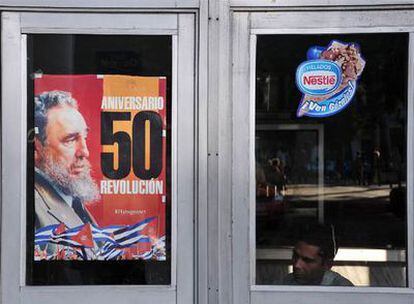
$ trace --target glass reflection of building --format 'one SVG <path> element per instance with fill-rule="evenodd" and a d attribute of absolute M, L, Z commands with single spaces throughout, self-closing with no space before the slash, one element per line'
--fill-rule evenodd
<path fill-rule="evenodd" d="M 407 74 L 408 38 L 407 34 L 356 34 L 352 35 L 258 35 L 256 74 L 256 138 L 255 142 L 256 166 L 266 168 L 271 160 L 277 158 L 283 163 L 286 185 L 284 196 L 277 204 L 284 206 L 277 208 L 271 205 L 273 200 L 267 191 L 257 192 L 256 204 L 257 214 L 256 218 L 257 270 L 257 284 L 279 284 L 283 274 L 265 272 L 269 262 L 278 265 L 289 265 L 290 253 L 280 258 L 284 248 L 293 246 L 294 240 L 300 233 L 300 226 L 315 222 L 334 225 L 342 251 L 350 248 L 369 249 L 381 249 L 388 253 L 396 251 L 403 258 L 395 260 L 385 258 L 384 263 L 376 264 L 369 260 L 339 262 L 341 270 L 351 275 L 363 265 L 367 267 L 370 279 L 355 281 L 356 285 L 385 286 L 406 286 L 406 264 L 405 260 L 406 236 L 405 228 L 406 180 Z M 334 116 L 324 118 L 296 117 L 296 111 L 302 95 L 295 85 L 295 70 L 300 63 L 306 60 L 306 49 L 315 45 L 327 45 L 333 39 L 358 43 L 367 64 L 358 85 L 356 96 L 348 107 Z M 275 259 L 261 260 L 260 249 L 272 249 Z"/>

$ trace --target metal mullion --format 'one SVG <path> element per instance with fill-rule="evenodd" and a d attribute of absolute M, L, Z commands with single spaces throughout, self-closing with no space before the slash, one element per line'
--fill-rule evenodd
<path fill-rule="evenodd" d="M 414 56 L 414 31 L 409 34 L 408 78 L 407 107 L 407 218 L 407 255 L 406 253 L 407 261 L 408 287 L 414 288 L 414 241 L 413 243 L 414 235 L 414 185 L 414 140 L 413 136 L 414 126 Z"/>

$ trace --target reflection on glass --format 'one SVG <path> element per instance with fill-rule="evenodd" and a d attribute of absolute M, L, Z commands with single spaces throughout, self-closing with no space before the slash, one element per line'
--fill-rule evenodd
<path fill-rule="evenodd" d="M 287 285 L 367 286 L 406 287 L 406 206 L 407 64 L 408 36 L 404 34 L 354 34 L 350 35 L 260 35 L 257 40 L 256 95 L 256 138 L 255 142 L 256 174 L 256 284 Z M 302 96 L 295 83 L 295 73 L 297 68 L 306 58 L 307 51 L 313 46 L 327 46 L 332 40 L 357 43 L 366 62 L 353 100 L 346 108 L 332 116 L 320 118 L 297 116 L 297 109 Z"/>
<path fill-rule="evenodd" d="M 170 284 L 171 269 L 170 184 L 170 132 L 171 110 L 169 99 L 171 95 L 171 36 L 104 36 L 82 35 L 30 35 L 28 41 L 29 66 L 28 107 L 28 128 L 35 130 L 34 138 L 28 141 L 27 285 L 140 284 Z"/>

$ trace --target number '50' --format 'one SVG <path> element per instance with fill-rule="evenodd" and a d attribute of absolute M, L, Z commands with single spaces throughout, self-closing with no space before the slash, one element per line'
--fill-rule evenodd
<path fill-rule="evenodd" d="M 146 180 L 158 177 L 162 169 L 162 119 L 158 113 L 150 111 L 143 111 L 136 114 L 133 119 L 132 128 L 132 140 L 128 133 L 123 131 L 114 132 L 113 127 L 115 121 L 131 121 L 131 113 L 123 112 L 101 112 L 101 145 L 118 145 L 118 168 L 115 170 L 115 157 L 114 153 L 108 152 L 101 153 L 101 166 L 103 174 L 108 178 L 115 179 L 121 179 L 126 177 L 130 174 L 131 168 L 131 160 L 134 174 L 139 178 Z M 146 132 L 146 127 L 149 121 L 149 132 Z M 149 145 L 146 150 L 146 140 Z M 146 151 L 149 151 L 149 155 L 146 155 Z M 148 165 L 148 157 L 149 159 L 149 168 Z"/>

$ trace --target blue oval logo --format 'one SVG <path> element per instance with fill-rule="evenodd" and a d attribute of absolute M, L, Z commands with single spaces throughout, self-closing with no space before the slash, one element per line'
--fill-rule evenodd
<path fill-rule="evenodd" d="M 323 60 L 311 60 L 302 63 L 297 69 L 296 74 L 296 83 L 298 88 L 302 93 L 312 95 L 325 95 L 330 93 L 336 90 L 340 85 L 342 81 L 342 75 L 340 67 L 335 63 L 331 61 Z"/>

